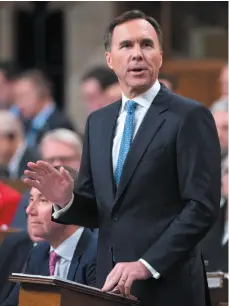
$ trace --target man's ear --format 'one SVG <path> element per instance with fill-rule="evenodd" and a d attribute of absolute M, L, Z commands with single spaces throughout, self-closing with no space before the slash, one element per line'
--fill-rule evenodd
<path fill-rule="evenodd" d="M 160 61 L 159 68 L 161 68 L 163 61 L 163 51 L 161 51 L 160 54 Z"/>
<path fill-rule="evenodd" d="M 113 70 L 112 59 L 112 57 L 110 52 L 106 52 L 105 55 L 108 67 Z"/>

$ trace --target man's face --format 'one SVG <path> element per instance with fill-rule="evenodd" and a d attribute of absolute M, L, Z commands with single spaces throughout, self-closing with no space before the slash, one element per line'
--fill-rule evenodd
<path fill-rule="evenodd" d="M 127 94 L 133 92 L 139 94 L 147 90 L 151 87 L 158 76 L 159 70 L 162 64 L 162 54 L 156 32 L 151 24 L 145 20 L 141 19 L 131 20 L 115 27 L 113 34 L 111 48 L 110 52 L 106 53 L 107 64 L 116 74 L 119 80 L 122 91 Z"/>
<path fill-rule="evenodd" d="M 86 104 L 89 111 L 90 112 L 92 112 L 104 106 L 106 103 L 103 91 L 102 90 L 99 83 L 96 79 L 92 78 L 84 81 L 81 86 L 81 93 L 83 101 Z"/>
<path fill-rule="evenodd" d="M 5 165 L 7 165 L 16 151 L 18 146 L 17 141 L 16 139 L 12 139 L 10 138 L 0 131 L 0 164 Z"/>
<path fill-rule="evenodd" d="M 0 71 L 0 107 L 3 108 L 7 107 L 7 106 L 9 102 L 8 99 L 9 101 L 9 84 L 5 78 L 4 74 Z"/>
<path fill-rule="evenodd" d="M 49 241 L 51 236 L 57 235 L 58 230 L 59 234 L 63 227 L 64 226 L 51 221 L 52 207 L 52 202 L 48 201 L 36 188 L 32 188 L 30 192 L 30 197 L 29 204 L 26 210 L 27 215 L 28 231 L 30 236 L 33 241 L 37 241 L 43 239 Z"/>
<path fill-rule="evenodd" d="M 25 119 L 33 119 L 37 114 L 40 110 L 41 106 L 41 102 L 37 93 L 37 91 L 33 82 L 28 79 L 24 78 L 26 79 L 21 79 L 16 81 L 13 86 L 13 97 L 15 105 L 18 106 L 19 109 L 22 115 Z"/>
<path fill-rule="evenodd" d="M 76 150 L 70 145 L 66 143 L 61 142 L 52 140 L 49 140 L 44 142 L 44 143 L 41 147 L 41 154 L 44 160 L 48 162 L 55 167 L 56 166 L 69 166 L 74 169 L 79 170 L 81 157 L 81 154 L 76 152 Z"/>
<path fill-rule="evenodd" d="M 221 150 L 227 150 L 228 146 L 228 112 L 218 111 L 213 114 L 215 121 L 218 134 L 221 148 Z"/>
<path fill-rule="evenodd" d="M 120 86 L 118 82 L 116 83 L 111 85 L 106 88 L 104 92 L 105 98 L 105 99 L 107 102 L 107 104 L 110 104 L 117 101 L 121 99 L 122 95 Z"/>
<path fill-rule="evenodd" d="M 222 71 L 220 76 L 220 80 L 221 94 L 223 96 L 228 97 L 228 66 L 225 66 Z"/>

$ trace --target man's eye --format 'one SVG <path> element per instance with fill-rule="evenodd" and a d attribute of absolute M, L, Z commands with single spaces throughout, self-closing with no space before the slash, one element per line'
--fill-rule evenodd
<path fill-rule="evenodd" d="M 148 42 L 145 42 L 143 45 L 146 47 L 152 47 L 152 44 Z"/>
<path fill-rule="evenodd" d="M 126 48 L 130 47 L 131 44 L 130 43 L 126 43 L 122 45 L 121 44 L 121 48 Z"/>

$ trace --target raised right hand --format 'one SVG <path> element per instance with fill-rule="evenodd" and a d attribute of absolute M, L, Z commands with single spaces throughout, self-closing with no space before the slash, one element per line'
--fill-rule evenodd
<path fill-rule="evenodd" d="M 42 195 L 55 204 L 63 208 L 69 203 L 72 197 L 73 190 L 74 186 L 74 182 L 72 177 L 70 176 L 69 172 L 62 167 L 58 170 L 46 162 L 44 161 L 38 161 L 35 163 L 29 161 L 28 166 L 31 170 L 25 170 L 24 175 L 25 173 L 26 179 L 25 177 L 24 182 L 30 186 L 38 189 L 42 194 Z"/>

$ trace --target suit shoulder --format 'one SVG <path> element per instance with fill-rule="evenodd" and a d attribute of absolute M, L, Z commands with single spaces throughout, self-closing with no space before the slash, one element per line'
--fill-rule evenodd
<path fill-rule="evenodd" d="M 121 100 L 119 100 L 117 101 L 112 103 L 95 111 L 90 114 L 90 117 L 97 117 L 104 116 L 104 115 L 117 109 L 117 106 L 118 108 L 120 104 L 121 106 Z"/>
<path fill-rule="evenodd" d="M 175 113 L 180 115 L 181 117 L 185 117 L 192 113 L 201 112 L 203 112 L 211 114 L 211 113 L 208 108 L 204 106 L 204 105 L 190 98 L 184 97 L 180 95 L 173 93 L 172 92 L 170 96 L 171 98 L 170 107 L 171 111 Z"/>

